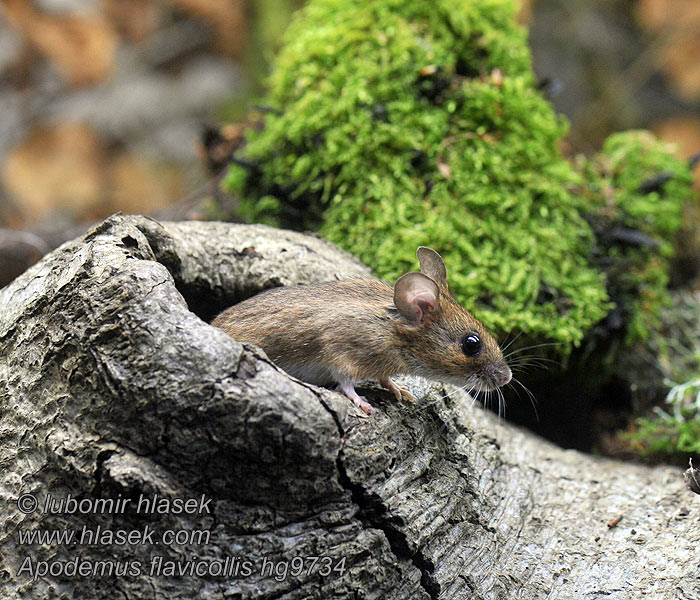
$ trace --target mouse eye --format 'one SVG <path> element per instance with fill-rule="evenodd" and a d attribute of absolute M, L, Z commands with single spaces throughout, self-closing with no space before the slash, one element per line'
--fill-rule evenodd
<path fill-rule="evenodd" d="M 482 341 L 478 334 L 474 333 L 470 333 L 463 339 L 461 343 L 461 347 L 465 355 L 472 357 L 477 355 L 481 352 L 482 348 Z"/>

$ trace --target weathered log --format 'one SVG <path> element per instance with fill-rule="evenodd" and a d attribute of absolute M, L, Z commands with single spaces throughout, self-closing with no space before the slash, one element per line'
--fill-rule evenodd
<path fill-rule="evenodd" d="M 47 221 L 37 225 L 29 230 L 17 230 L 0 228 L 0 288 L 5 286 L 40 259 L 46 253 L 94 228 L 99 223 L 72 223 Z M 171 221 L 194 220 L 204 220 L 209 218 L 212 202 L 217 208 L 217 212 L 221 217 L 235 220 L 234 208 L 237 204 L 237 199 L 226 194 L 220 189 L 220 178 L 210 180 L 200 189 L 188 196 L 151 215 L 154 219 Z"/>
<path fill-rule="evenodd" d="M 1 512 L 0 594 L 5 598 L 184 598 L 326 599 L 331 598 L 419 599 L 516 598 L 693 598 L 700 596 L 696 547 L 700 536 L 698 499 L 685 488 L 680 471 L 619 463 L 562 450 L 502 422 L 454 390 L 413 379 L 404 380 L 418 401 L 401 404 L 383 390 L 362 390 L 381 411 L 367 419 L 340 394 L 292 379 L 270 362 L 259 348 L 240 344 L 206 322 L 218 309 L 268 287 L 367 275 L 369 271 L 351 257 L 319 238 L 262 227 L 206 223 L 159 223 L 145 218 L 117 216 L 51 253 L 0 292 Z M 192 499 L 196 512 L 144 510 L 157 497 Z M 19 537 L 53 531 L 74 533 L 74 540 L 30 540 Z M 104 536 L 109 531 L 137 532 L 127 545 Z M 101 527 L 98 543 L 87 544 L 84 532 Z M 169 544 L 168 530 L 193 537 Z"/>

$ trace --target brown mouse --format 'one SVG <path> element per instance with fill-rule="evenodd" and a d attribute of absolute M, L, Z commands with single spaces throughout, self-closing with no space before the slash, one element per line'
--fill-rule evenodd
<path fill-rule="evenodd" d="M 511 381 L 511 372 L 497 343 L 480 322 L 454 300 L 448 289 L 445 264 L 438 253 L 428 247 L 419 247 L 417 251 L 421 271 L 403 274 L 392 287 L 378 279 L 362 279 L 275 288 L 256 295 L 221 312 L 211 323 L 239 341 L 259 345 L 275 363 L 292 375 L 304 381 L 319 385 L 338 384 L 342 392 L 368 415 L 375 410 L 353 387 L 360 380 L 375 380 L 398 397 L 411 395 L 391 382 L 391 376 L 409 374 L 455 384 L 469 390 L 490 391 Z"/>

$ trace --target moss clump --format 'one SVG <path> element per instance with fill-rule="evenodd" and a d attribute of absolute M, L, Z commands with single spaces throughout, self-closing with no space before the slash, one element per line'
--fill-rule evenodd
<path fill-rule="evenodd" d="M 225 185 L 242 197 L 241 212 L 247 218 L 295 228 L 311 228 L 358 256 L 389 281 L 415 265 L 415 247 L 422 244 L 436 248 L 446 259 L 455 296 L 496 332 L 519 331 L 560 342 L 564 351 L 580 341 L 591 326 L 605 316 L 611 306 L 602 273 L 593 262 L 593 231 L 584 218 L 594 200 L 573 190 L 586 185 L 584 179 L 560 154 L 557 146 L 567 127 L 536 89 L 525 31 L 516 24 L 513 0 L 311 0 L 288 30 L 264 103 L 277 110 L 267 115 L 263 130 L 250 131 L 240 166 L 233 165 Z M 624 191 L 638 173 L 622 167 L 620 182 Z"/>
<path fill-rule="evenodd" d="M 646 341 L 651 333 L 660 329 L 660 309 L 670 303 L 668 285 L 674 238 L 682 223 L 683 202 L 692 196 L 692 174 L 687 164 L 674 156 L 671 147 L 645 131 L 631 131 L 613 135 L 606 141 L 602 152 L 592 160 L 585 163 L 582 170 L 587 183 L 583 192 L 591 204 L 587 216 L 596 233 L 599 243 L 594 252 L 594 263 L 606 273 L 609 293 L 621 313 L 625 334 L 625 345 Z"/>
<path fill-rule="evenodd" d="M 635 353 L 627 353 L 620 362 L 617 370 L 628 375 L 629 383 L 635 383 L 637 412 L 645 416 L 636 420 L 630 431 L 619 434 L 620 439 L 634 452 L 649 459 L 665 461 L 679 459 L 681 463 L 686 461 L 688 452 L 700 453 L 700 320 L 700 292 L 674 291 L 672 295 L 673 303 L 660 311 L 661 324 L 659 330 L 664 336 L 652 336 L 644 345 L 636 344 Z M 667 389 L 668 382 L 684 382 L 673 386 L 667 394 L 664 404 L 659 405 L 658 399 Z"/>

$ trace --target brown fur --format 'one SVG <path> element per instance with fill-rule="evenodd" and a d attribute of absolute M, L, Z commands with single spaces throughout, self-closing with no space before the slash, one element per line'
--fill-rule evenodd
<path fill-rule="evenodd" d="M 418 252 L 423 273 L 435 281 L 440 291 L 434 308 L 424 313 L 422 321 L 418 325 L 399 312 L 394 303 L 394 291 L 388 284 L 375 279 L 353 280 L 277 288 L 266 291 L 231 307 L 219 314 L 212 323 L 239 341 L 260 345 L 273 361 L 291 374 L 310 383 L 323 384 L 377 380 L 395 375 L 412 374 L 462 385 L 474 384 L 483 389 L 492 389 L 510 380 L 510 371 L 496 342 L 479 321 L 457 303 L 450 295 L 444 275 L 444 264 L 438 254 L 422 247 Z M 472 330 L 482 338 L 483 350 L 477 357 L 467 357 L 461 349 L 462 339 Z"/>

